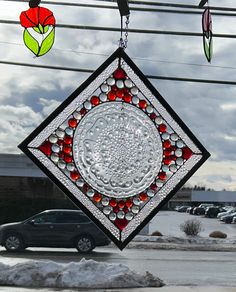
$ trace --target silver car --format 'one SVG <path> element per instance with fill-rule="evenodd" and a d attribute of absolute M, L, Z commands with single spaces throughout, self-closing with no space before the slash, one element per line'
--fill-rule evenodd
<path fill-rule="evenodd" d="M 231 215 L 229 214 L 236 212 L 236 208 L 233 207 L 229 209 L 225 212 L 222 212 L 218 213 L 217 217 L 220 221 L 223 216 Z"/>

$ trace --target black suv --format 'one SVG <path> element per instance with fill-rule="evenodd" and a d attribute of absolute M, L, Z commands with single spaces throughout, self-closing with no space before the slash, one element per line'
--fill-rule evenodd
<path fill-rule="evenodd" d="M 9 251 L 19 251 L 24 249 L 27 247 L 50 247 L 71 248 L 75 247 L 80 252 L 84 253 L 92 251 L 97 246 L 109 245 L 110 241 L 96 226 L 91 220 L 80 211 L 74 210 L 58 210 L 48 210 L 40 213 L 24 221 L 0 225 L 0 245 L 4 246 Z"/>

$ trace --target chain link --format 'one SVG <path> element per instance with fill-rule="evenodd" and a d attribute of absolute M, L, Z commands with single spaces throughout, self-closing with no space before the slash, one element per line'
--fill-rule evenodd
<path fill-rule="evenodd" d="M 119 47 L 124 48 L 122 49 L 126 49 L 127 48 L 128 38 L 128 26 L 130 21 L 129 19 L 129 15 L 127 15 L 126 18 L 125 24 L 125 28 L 123 28 L 123 17 L 121 17 L 121 37 L 119 41 Z M 123 31 L 124 33 L 124 39 L 123 36 Z"/>

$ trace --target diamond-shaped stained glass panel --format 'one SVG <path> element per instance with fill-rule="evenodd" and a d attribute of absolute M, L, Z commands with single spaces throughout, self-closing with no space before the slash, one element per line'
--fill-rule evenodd
<path fill-rule="evenodd" d="M 100 67 L 70 96 L 19 146 L 68 196 L 83 211 L 106 233 L 120 249 L 124 248 L 129 242 L 176 192 L 210 155 L 182 121 L 126 54 L 120 48 Z"/>

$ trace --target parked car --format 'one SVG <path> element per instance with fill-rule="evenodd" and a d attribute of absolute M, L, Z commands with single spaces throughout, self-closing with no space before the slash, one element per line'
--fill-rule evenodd
<path fill-rule="evenodd" d="M 210 207 L 214 207 L 214 204 L 204 203 L 201 204 L 197 207 L 202 207 L 206 209 L 206 208 Z"/>
<path fill-rule="evenodd" d="M 221 221 L 222 221 L 229 224 L 232 223 L 233 217 L 235 217 L 236 216 L 236 212 L 234 213 L 233 213 L 226 215 L 222 217 L 221 216 Z"/>
<path fill-rule="evenodd" d="M 224 212 L 222 212 L 218 213 L 217 218 L 220 219 L 224 216 L 227 215 L 231 214 L 232 213 L 236 212 L 236 208 L 232 207 L 231 208 Z"/>
<path fill-rule="evenodd" d="M 199 207 L 195 207 L 193 210 L 193 215 L 204 215 L 205 213 L 205 208 L 203 207 L 197 206 Z"/>
<path fill-rule="evenodd" d="M 190 206 L 180 206 L 177 210 L 177 212 L 186 212 L 189 207 Z"/>
<path fill-rule="evenodd" d="M 9 251 L 19 251 L 29 247 L 45 247 L 76 248 L 79 252 L 84 253 L 90 252 L 97 246 L 109 245 L 110 241 L 96 226 L 89 218 L 80 211 L 74 210 L 60 210 L 47 210 L 21 222 L 4 224 L 0 226 L 0 245 L 4 246 Z"/>
<path fill-rule="evenodd" d="M 236 215 L 234 218 L 233 216 L 232 223 L 234 223 L 235 225 L 236 221 Z"/>
<path fill-rule="evenodd" d="M 206 208 L 205 212 L 205 216 L 211 218 L 216 218 L 218 214 L 219 213 L 224 211 L 226 210 L 221 207 L 209 207 L 207 208 Z"/>
<path fill-rule="evenodd" d="M 187 211 L 186 212 L 190 214 L 193 214 L 193 209 L 196 207 L 194 206 L 187 208 Z"/>

